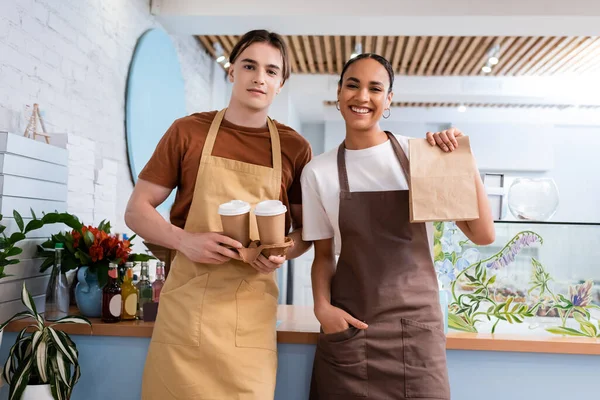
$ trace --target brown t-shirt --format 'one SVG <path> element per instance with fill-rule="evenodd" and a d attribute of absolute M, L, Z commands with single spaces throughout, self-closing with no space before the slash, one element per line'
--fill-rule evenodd
<path fill-rule="evenodd" d="M 211 124 L 217 111 L 193 114 L 175 121 L 163 136 L 150 159 L 139 175 L 139 179 L 143 179 L 167 188 L 177 188 L 176 196 L 170 212 L 170 222 L 183 229 L 191 204 L 203 147 Z M 215 156 L 268 167 L 272 167 L 272 158 L 270 136 L 268 128 L 249 128 L 235 125 L 223 119 L 212 153 Z M 275 121 L 280 137 L 282 156 L 282 178 L 280 199 L 288 209 L 286 220 L 286 233 L 291 226 L 290 204 L 302 204 L 300 178 L 303 168 L 312 159 L 312 152 L 308 141 L 291 128 Z"/>

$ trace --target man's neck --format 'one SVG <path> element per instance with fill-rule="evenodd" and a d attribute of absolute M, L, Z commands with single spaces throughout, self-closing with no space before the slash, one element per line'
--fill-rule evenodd
<path fill-rule="evenodd" d="M 264 128 L 267 124 L 268 109 L 257 111 L 244 106 L 232 99 L 229 104 L 224 117 L 227 121 L 233 124 L 249 128 Z"/>

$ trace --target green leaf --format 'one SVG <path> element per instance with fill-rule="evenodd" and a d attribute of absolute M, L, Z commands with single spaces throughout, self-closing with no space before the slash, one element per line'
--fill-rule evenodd
<path fill-rule="evenodd" d="M 34 300 L 28 291 L 26 287 L 25 282 L 23 282 L 22 286 L 21 299 L 22 303 L 27 307 L 27 309 L 31 311 L 32 317 L 39 321 L 40 318 L 37 312 Z"/>
<path fill-rule="evenodd" d="M 73 358 L 68 348 L 70 344 L 62 338 L 52 327 L 47 327 L 48 331 L 51 337 L 53 342 L 56 346 L 56 347 L 60 352 L 64 356 L 68 359 L 70 363 L 74 364 L 77 362 Z"/>
<path fill-rule="evenodd" d="M 40 272 L 43 272 L 54 265 L 54 259 L 52 258 L 46 258 L 43 262 L 40 267 Z"/>
<path fill-rule="evenodd" d="M 38 345 L 35 349 L 37 370 L 40 378 L 43 383 L 48 382 L 47 369 L 47 345 L 45 341 L 41 340 Z"/>
<path fill-rule="evenodd" d="M 83 251 L 81 249 L 77 249 L 76 253 L 76 257 L 81 261 L 81 265 L 87 265 L 91 263 L 92 261 L 91 257 Z"/>
<path fill-rule="evenodd" d="M 37 218 L 37 217 L 33 209 L 33 208 L 30 207 L 30 211 L 33 219 L 36 220 Z"/>
<path fill-rule="evenodd" d="M 29 222 L 26 227 L 24 233 L 28 233 L 34 230 L 42 228 L 44 225 L 44 224 L 41 220 L 35 219 L 34 219 L 30 221 Z"/>
<path fill-rule="evenodd" d="M 21 248 L 17 247 L 11 247 L 6 253 L 6 257 L 12 257 L 20 254 L 24 251 Z"/>
<path fill-rule="evenodd" d="M 15 210 L 13 210 L 13 216 L 21 232 L 23 232 L 24 228 L 24 225 L 23 220 L 20 214 Z"/>
<path fill-rule="evenodd" d="M 56 323 L 53 324 L 73 323 L 80 324 L 87 324 L 91 326 L 91 322 L 86 318 L 81 316 L 75 316 L 71 315 L 60 319 L 54 322 Z"/>
<path fill-rule="evenodd" d="M 88 248 L 92 246 L 94 242 L 95 239 L 93 234 L 88 229 L 83 236 L 83 238 L 85 243 Z"/>
<path fill-rule="evenodd" d="M 14 320 L 20 319 L 26 317 L 36 318 L 30 313 L 32 312 L 29 311 L 24 311 L 16 314 L 8 320 L 1 324 L 0 325 L 0 331 L 2 331 L 8 324 Z"/>
<path fill-rule="evenodd" d="M 476 282 L 477 280 L 476 278 L 466 273 L 465 274 L 465 275 L 470 282 Z"/>
<path fill-rule="evenodd" d="M 495 283 L 497 275 L 492 275 L 494 276 L 491 276 L 489 280 L 488 280 L 486 285 L 489 286 Z"/>
<path fill-rule="evenodd" d="M 448 324 L 450 328 L 461 331 L 470 332 L 476 333 L 477 331 L 474 326 L 469 325 L 464 319 L 458 316 L 453 313 L 448 313 Z"/>
<path fill-rule="evenodd" d="M 20 232 L 15 232 L 10 236 L 9 241 L 14 244 L 26 238 L 25 234 L 24 234 Z"/>
<path fill-rule="evenodd" d="M 29 382 L 29 378 L 33 359 L 30 357 L 22 361 L 13 376 L 11 382 L 9 393 L 9 400 L 20 400 L 25 389 Z"/>
<path fill-rule="evenodd" d="M 494 334 L 497 326 L 500 320 L 499 318 L 498 320 L 496 320 L 492 327 L 491 332 L 493 334 Z"/>
<path fill-rule="evenodd" d="M 550 333 L 562 335 L 577 336 L 581 336 L 585 337 L 586 335 L 583 333 L 571 328 L 565 327 L 553 327 L 551 328 L 546 328 L 546 331 L 550 332 Z"/>
<path fill-rule="evenodd" d="M 6 228 L 6 226 L 2 225 L 0 225 L 0 234 L 4 232 Z"/>

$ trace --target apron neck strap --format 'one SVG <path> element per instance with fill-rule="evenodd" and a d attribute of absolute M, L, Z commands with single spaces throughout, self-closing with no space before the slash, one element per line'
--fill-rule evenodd
<path fill-rule="evenodd" d="M 342 196 L 347 196 L 350 192 L 345 157 L 345 141 L 340 144 L 338 150 L 337 159 L 339 183 Z M 392 145 L 395 154 L 399 162 L 407 180 L 410 186 L 410 170 L 409 161 L 401 146 L 395 137 L 391 132 L 385 131 Z"/>
<path fill-rule="evenodd" d="M 207 160 L 209 156 L 211 156 L 219 129 L 227 109 L 226 108 L 219 111 L 214 118 L 212 122 L 205 142 L 203 148 L 202 156 L 201 160 Z M 267 123 L 270 134 L 272 155 L 272 161 L 273 169 L 280 172 L 282 169 L 282 162 L 280 138 L 278 132 L 278 130 L 274 122 L 267 116 Z"/>
<path fill-rule="evenodd" d="M 394 135 L 390 131 L 385 131 L 391 143 L 397 158 L 401 166 L 410 188 L 410 166 L 409 161 L 406 155 L 398 141 Z"/>

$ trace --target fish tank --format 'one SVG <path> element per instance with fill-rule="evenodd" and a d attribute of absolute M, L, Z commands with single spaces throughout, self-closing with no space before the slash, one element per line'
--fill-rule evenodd
<path fill-rule="evenodd" d="M 490 245 L 480 246 L 472 244 L 453 222 L 434 222 L 434 258 L 437 275 L 448 298 L 448 325 L 450 331 L 559 335 L 590 337 L 600 337 L 600 223 L 569 223 L 533 221 L 495 221 L 496 241 Z"/>

